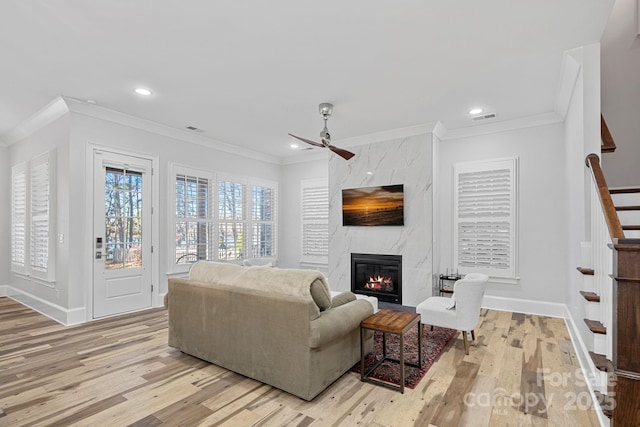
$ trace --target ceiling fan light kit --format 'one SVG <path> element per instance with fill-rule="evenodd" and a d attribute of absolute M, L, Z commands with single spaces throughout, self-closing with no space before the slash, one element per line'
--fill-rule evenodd
<path fill-rule="evenodd" d="M 289 135 L 310 145 L 323 148 L 327 148 L 333 152 L 347 160 L 351 159 L 355 154 L 347 150 L 331 145 L 331 137 L 327 125 L 328 118 L 331 116 L 333 109 L 333 105 L 329 103 L 321 103 L 319 106 L 319 112 L 324 121 L 324 127 L 320 133 L 321 143 L 309 140 L 289 133 Z"/>

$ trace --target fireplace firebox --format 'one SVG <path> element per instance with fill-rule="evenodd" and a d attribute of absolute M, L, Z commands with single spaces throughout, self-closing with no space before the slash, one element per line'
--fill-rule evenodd
<path fill-rule="evenodd" d="M 402 256 L 398 255 L 368 254 L 351 253 L 351 291 L 358 294 L 362 294 L 377 297 L 380 301 L 401 304 L 402 298 Z"/>

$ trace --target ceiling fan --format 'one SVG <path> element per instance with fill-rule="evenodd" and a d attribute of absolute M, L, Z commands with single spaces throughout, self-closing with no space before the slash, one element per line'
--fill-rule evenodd
<path fill-rule="evenodd" d="M 324 128 L 320 133 L 321 143 L 309 140 L 289 133 L 289 135 L 297 139 L 313 146 L 324 148 L 329 148 L 333 152 L 344 158 L 347 161 L 356 155 L 349 151 L 331 145 L 331 137 L 327 127 L 327 121 L 332 113 L 333 105 L 329 103 L 321 103 L 319 106 L 319 112 L 324 121 Z"/>

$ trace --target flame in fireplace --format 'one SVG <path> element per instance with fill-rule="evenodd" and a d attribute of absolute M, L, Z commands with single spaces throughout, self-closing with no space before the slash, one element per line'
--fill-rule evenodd
<path fill-rule="evenodd" d="M 391 277 L 376 275 L 378 276 L 369 277 L 369 279 L 365 285 L 365 288 L 378 291 L 382 291 L 389 292 L 393 291 L 393 281 Z"/>

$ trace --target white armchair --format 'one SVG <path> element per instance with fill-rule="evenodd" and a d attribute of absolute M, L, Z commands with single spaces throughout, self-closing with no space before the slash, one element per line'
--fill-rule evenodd
<path fill-rule="evenodd" d="M 425 324 L 459 330 L 462 332 L 466 354 L 469 355 L 467 332 L 471 332 L 473 341 L 475 338 L 474 330 L 478 323 L 482 301 L 489 277 L 483 274 L 475 273 L 470 273 L 455 283 L 452 298 L 440 297 L 430 297 L 416 306 L 416 312 L 421 315 L 421 332 Z"/>

